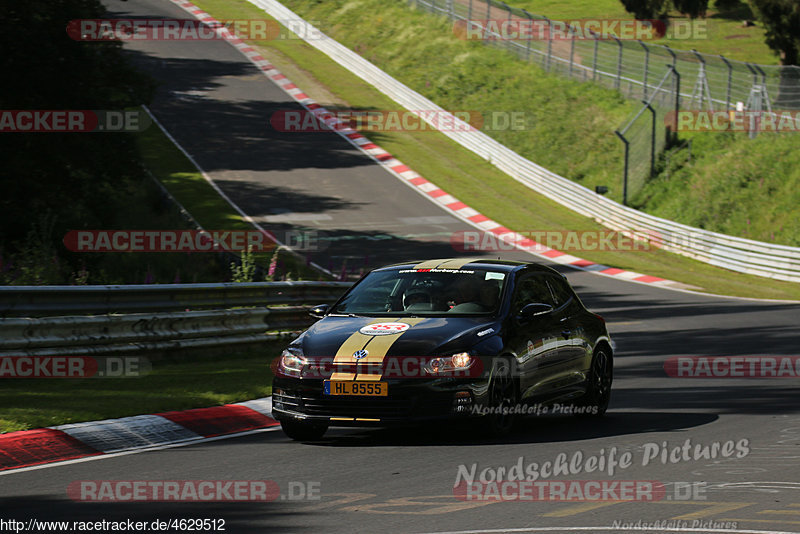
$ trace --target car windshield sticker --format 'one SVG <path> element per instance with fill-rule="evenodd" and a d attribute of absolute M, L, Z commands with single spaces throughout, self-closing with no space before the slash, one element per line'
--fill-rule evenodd
<path fill-rule="evenodd" d="M 435 273 L 466 274 L 473 274 L 476 272 L 469 270 L 449 269 L 427 268 L 421 269 L 400 270 L 399 274 L 414 273 L 426 273 L 428 272 Z"/>
<path fill-rule="evenodd" d="M 485 280 L 503 280 L 505 277 L 505 273 L 497 272 L 491 272 L 487 271 L 485 275 Z"/>

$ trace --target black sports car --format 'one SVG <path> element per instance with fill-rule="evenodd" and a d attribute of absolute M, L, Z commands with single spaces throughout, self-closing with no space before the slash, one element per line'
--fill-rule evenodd
<path fill-rule="evenodd" d="M 478 259 L 452 259 L 393 265 L 370 271 L 334 304 L 316 306 L 310 312 L 321 319 L 290 344 L 280 357 L 273 384 L 273 413 L 291 439 L 308 440 L 320 438 L 329 426 L 386 426 L 390 424 L 473 417 L 491 433 L 508 433 L 516 415 L 545 412 L 603 415 L 609 403 L 613 370 L 612 345 L 603 318 L 587 311 L 564 277 L 553 269 L 538 264 Z"/>

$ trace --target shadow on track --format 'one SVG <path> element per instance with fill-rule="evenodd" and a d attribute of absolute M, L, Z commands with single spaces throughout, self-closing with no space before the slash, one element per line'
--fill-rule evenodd
<path fill-rule="evenodd" d="M 481 436 L 470 425 L 425 425 L 413 428 L 392 428 L 371 430 L 331 429 L 322 440 L 311 444 L 323 447 L 423 446 L 469 446 L 573 442 L 618 436 L 664 432 L 687 429 L 711 423 L 717 419 L 716 415 L 710 414 L 613 412 L 601 419 L 581 419 L 567 416 L 558 417 L 527 418 L 520 421 L 512 434 L 502 438 Z"/>

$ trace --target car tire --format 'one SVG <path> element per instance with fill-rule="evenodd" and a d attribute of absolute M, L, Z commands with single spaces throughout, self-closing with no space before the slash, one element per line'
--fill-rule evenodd
<path fill-rule="evenodd" d="M 602 417 L 606 412 L 610 401 L 611 391 L 611 387 L 613 380 L 613 360 L 609 351 L 605 348 L 601 347 L 596 350 L 593 356 L 589 376 L 589 384 L 585 395 L 580 404 L 581 408 L 589 409 L 577 415 L 593 417 Z"/>
<path fill-rule="evenodd" d="M 489 383 L 487 405 L 490 412 L 484 416 L 484 433 L 493 436 L 504 436 L 510 434 L 517 418 L 514 411 L 518 401 L 518 395 L 516 383 L 513 376 L 511 362 L 505 358 L 498 358 L 493 361 Z M 504 408 L 508 408 L 509 413 L 502 413 Z"/>
<path fill-rule="evenodd" d="M 321 439 L 327 430 L 329 425 L 323 425 L 315 424 L 299 421 L 289 420 L 281 421 L 281 426 L 284 433 L 293 440 L 298 441 L 313 441 Z"/>

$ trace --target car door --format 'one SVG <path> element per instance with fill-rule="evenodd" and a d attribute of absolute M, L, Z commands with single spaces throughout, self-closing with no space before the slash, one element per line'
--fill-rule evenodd
<path fill-rule="evenodd" d="M 511 331 L 510 344 L 517 355 L 521 398 L 525 401 L 540 401 L 552 393 L 552 384 L 558 364 L 558 355 L 561 342 L 559 330 L 561 326 L 551 313 L 542 314 L 526 320 L 520 320 L 520 313 L 526 305 L 539 303 L 554 306 L 552 295 L 543 274 L 523 274 L 516 280 L 512 296 L 510 314 Z"/>
<path fill-rule="evenodd" d="M 560 337 L 559 353 L 553 371 L 554 389 L 558 390 L 559 395 L 569 396 L 570 394 L 580 392 L 585 378 L 585 371 L 589 366 L 591 354 L 591 346 L 588 341 L 581 320 L 583 308 L 575 296 L 567 281 L 557 275 L 547 275 L 546 280 L 552 294 L 555 307 L 553 318 L 558 324 L 558 330 Z"/>

